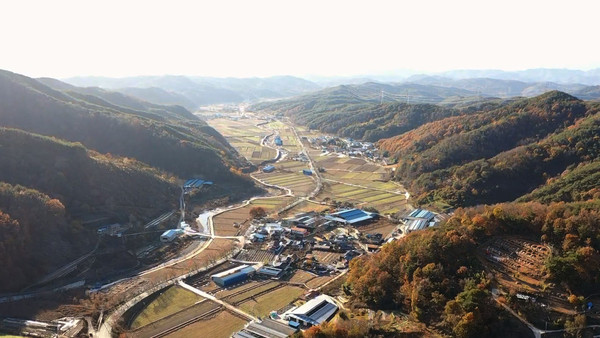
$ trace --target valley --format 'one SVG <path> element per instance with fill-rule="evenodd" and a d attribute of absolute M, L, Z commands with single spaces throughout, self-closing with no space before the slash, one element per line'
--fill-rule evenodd
<path fill-rule="evenodd" d="M 360 332 L 449 334 L 468 337 L 462 330 L 542 335 L 560 334 L 584 316 L 588 330 L 595 330 L 599 316 L 594 310 L 598 256 L 596 160 L 598 105 L 555 91 L 532 98 L 474 102 L 469 98 L 453 106 L 355 101 L 344 92 L 325 91 L 278 101 L 205 107 L 193 114 L 179 108 L 143 103 L 103 90 L 70 86 L 46 79 L 40 82 L 4 72 L 4 84 L 69 117 L 71 127 L 117 123 L 109 132 L 121 141 L 129 131 L 142 141 L 128 140 L 128 145 L 108 142 L 97 134 L 59 128 L 58 124 L 27 122 L 18 112 L 42 119 L 35 109 L 5 94 L 11 105 L 0 118 L 9 128 L 0 129 L 2 187 L 0 196 L 5 236 L 23 236 L 38 229 L 20 204 L 43 206 L 35 216 L 50 220 L 55 230 L 50 235 L 71 241 L 54 245 L 72 248 L 47 268 L 34 274 L 12 261 L 5 273 L 19 273 L 0 298 L 0 315 L 12 317 L 1 322 L 0 329 L 12 332 L 47 332 L 20 318 L 34 319 L 71 335 L 143 337 L 194 336 L 195 330 L 227 337 L 269 329 L 283 336 L 322 332 L 340 326 Z M 42 239 L 24 244 L 40 246 L 27 260 L 40 259 L 51 247 Z M 26 247 L 5 246 L 8 258 Z M 136 143 L 146 141 L 155 146 L 152 154 Z M 28 226 L 20 233 L 8 232 L 18 223 Z M 314 99 L 322 100 L 317 109 L 308 107 Z M 310 317 L 321 309 L 327 312 L 320 317 Z M 363 322 L 375 319 L 375 326 L 367 327 Z M 78 190 L 64 182 L 78 182 Z M 511 186 L 507 180 L 522 182 Z"/>

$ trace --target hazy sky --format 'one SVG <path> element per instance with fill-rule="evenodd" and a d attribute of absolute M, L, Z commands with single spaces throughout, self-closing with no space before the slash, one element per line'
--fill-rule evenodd
<path fill-rule="evenodd" d="M 300 75 L 355 75 L 409 69 L 424 72 L 434 72 L 455 69 L 497 69 L 514 70 L 539 67 L 585 69 L 600 67 L 600 48 L 598 44 L 600 1 L 568 1 L 494 0 L 461 1 L 453 0 L 373 1 L 285 1 L 230 0 L 200 1 L 116 1 L 9 0 L 0 2 L 1 17 L 0 22 L 0 68 L 32 76 L 66 77 L 80 75 L 122 76 L 171 74 L 244 77 L 285 74 Z"/>

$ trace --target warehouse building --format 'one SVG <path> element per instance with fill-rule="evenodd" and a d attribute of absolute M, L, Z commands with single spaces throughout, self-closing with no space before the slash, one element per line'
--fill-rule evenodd
<path fill-rule="evenodd" d="M 296 322 L 301 325 L 309 327 L 309 326 L 318 325 L 332 318 L 339 308 L 330 297 L 325 295 L 320 295 L 299 307 L 291 309 L 284 314 L 284 319 L 292 322 Z"/>
<path fill-rule="evenodd" d="M 359 209 L 350 209 L 348 210 L 344 210 L 334 213 L 333 213 L 326 217 L 329 220 L 335 221 L 340 223 L 352 225 L 358 225 L 370 222 L 377 216 L 377 214 L 369 213 Z"/>
<path fill-rule="evenodd" d="M 228 287 L 244 281 L 251 277 L 256 271 L 254 267 L 247 265 L 240 265 L 240 266 L 221 272 L 211 276 L 211 278 L 215 283 L 221 287 Z"/>
<path fill-rule="evenodd" d="M 404 219 L 406 226 L 407 232 L 411 232 L 421 230 L 431 226 L 434 226 L 438 223 L 434 221 L 435 215 L 433 212 L 423 209 L 415 209 L 407 216 Z"/>

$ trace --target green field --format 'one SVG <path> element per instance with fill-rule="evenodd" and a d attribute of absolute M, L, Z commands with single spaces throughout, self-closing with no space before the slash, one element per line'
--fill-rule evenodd
<path fill-rule="evenodd" d="M 203 298 L 189 291 L 177 286 L 171 286 L 159 296 L 146 306 L 135 319 L 131 325 L 131 329 L 135 329 L 151 323 L 194 305 L 197 302 L 203 299 Z"/>

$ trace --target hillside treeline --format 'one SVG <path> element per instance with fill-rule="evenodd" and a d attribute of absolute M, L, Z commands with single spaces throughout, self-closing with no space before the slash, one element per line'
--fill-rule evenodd
<path fill-rule="evenodd" d="M 503 316 L 492 300 L 489 290 L 491 283 L 475 255 L 478 244 L 495 235 L 518 235 L 542 241 L 553 246 L 554 251 L 545 268 L 546 280 L 560 284 L 576 295 L 586 295 L 594 291 L 600 281 L 600 230 L 597 226 L 600 221 L 600 203 L 596 200 L 587 202 L 542 204 L 536 203 L 511 203 L 457 210 L 454 216 L 442 226 L 412 233 L 400 240 L 387 244 L 376 254 L 358 258 L 352 261 L 346 287 L 355 300 L 375 309 L 400 309 L 428 325 L 434 326 L 453 336 L 466 337 L 503 336 Z"/>

